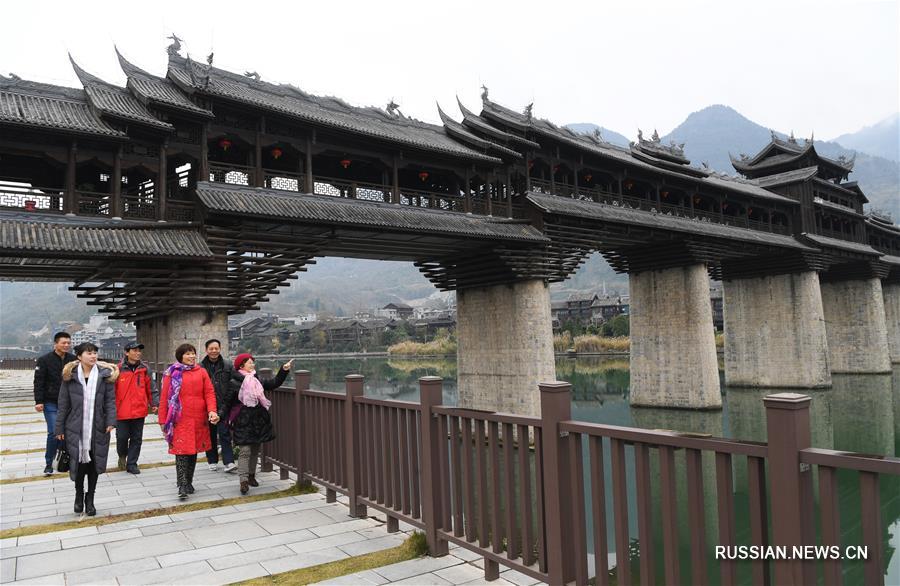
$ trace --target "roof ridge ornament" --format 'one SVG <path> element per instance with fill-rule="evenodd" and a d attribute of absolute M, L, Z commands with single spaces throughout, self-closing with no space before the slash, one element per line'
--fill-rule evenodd
<path fill-rule="evenodd" d="M 213 65 L 214 53 L 212 50 L 211 52 L 207 57 L 207 61 L 208 65 L 212 66 Z"/>
<path fill-rule="evenodd" d="M 530 122 L 533 118 L 533 108 L 534 102 L 530 102 L 525 108 L 523 112 L 524 115 Z"/>
<path fill-rule="evenodd" d="M 794 132 L 792 129 L 789 137 L 788 140 L 789 143 L 793 144 L 797 144 L 797 141 L 795 137 Z"/>
<path fill-rule="evenodd" d="M 178 56 L 181 49 L 181 39 L 173 32 L 172 35 L 166 38 L 174 41 L 167 48 L 167 52 L 169 56 Z"/>
<path fill-rule="evenodd" d="M 399 105 L 395 102 L 393 96 L 387 105 L 385 109 L 388 115 L 395 118 L 400 117 Z M 441 107 L 438 105 L 439 111 Z"/>
<path fill-rule="evenodd" d="M 488 88 L 486 85 L 482 84 L 481 88 L 482 90 L 481 97 L 483 101 L 487 101 L 489 92 Z"/>
<path fill-rule="evenodd" d="M 652 142 L 659 143 L 660 143 L 660 138 L 656 129 L 655 128 L 651 137 Z"/>
<path fill-rule="evenodd" d="M 255 71 L 245 71 L 244 76 L 253 79 L 258 82 L 260 81 L 260 75 Z"/>

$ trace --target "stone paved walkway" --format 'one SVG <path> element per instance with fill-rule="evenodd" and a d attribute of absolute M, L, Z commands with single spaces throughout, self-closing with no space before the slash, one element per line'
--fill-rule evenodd
<path fill-rule="evenodd" d="M 224 584 L 284 572 L 394 547 L 406 540 L 413 528 L 402 523 L 400 533 L 387 534 L 384 515 L 377 514 L 364 519 L 350 518 L 344 497 L 328 504 L 323 493 L 316 493 L 151 517 L 96 527 L 92 526 L 0 540 L 0 584 Z M 426 557 L 332 579 L 328 584 L 483 584 L 482 557 L 454 546 L 447 557 L 433 558 Z M 73 483 L 67 477 L 0 485 L 0 529 L 79 520 L 72 511 Z M 112 471 L 99 477 L 96 502 L 99 516 L 156 509 L 181 504 L 175 491 L 174 465 L 144 469 L 140 475 Z M 0 450 L 42 448 L 46 437 L 44 422 L 27 423 L 41 418 L 29 401 L 0 402 Z M 236 475 L 210 471 L 204 463 L 198 463 L 194 484 L 197 491 L 188 502 L 216 501 L 240 496 Z M 0 479 L 40 475 L 43 465 L 43 452 L 0 456 Z M 280 480 L 277 472 L 257 474 L 262 486 L 251 491 L 253 495 L 289 488 L 294 480 Z M 172 462 L 163 441 L 144 443 L 140 462 Z M 494 584 L 535 584 L 533 579 L 507 569 Z M 159 427 L 154 423 L 145 429 L 145 439 L 159 437 Z M 7 436 L 15 430 L 30 436 Z M 10 378 L 0 377 L 0 386 Z"/>

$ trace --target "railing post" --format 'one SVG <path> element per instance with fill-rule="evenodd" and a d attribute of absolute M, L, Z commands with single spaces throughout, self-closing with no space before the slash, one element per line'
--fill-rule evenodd
<path fill-rule="evenodd" d="M 422 497 L 422 514 L 425 525 L 425 533 L 430 555 L 436 557 L 448 554 L 448 542 L 439 538 L 438 529 L 440 523 L 443 497 L 440 479 L 440 450 L 439 443 L 448 441 L 446 437 L 440 437 L 437 418 L 432 412 L 432 407 L 442 404 L 442 378 L 433 376 L 426 376 L 419 379 L 420 387 L 421 421 L 419 439 L 420 468 Z"/>
<path fill-rule="evenodd" d="M 268 442 L 264 442 L 261 447 L 260 460 L 260 472 L 269 472 L 273 471 L 273 465 L 268 458 L 269 453 Z M 272 369 L 267 368 L 258 370 L 261 379 L 268 379 L 272 377 Z"/>
<path fill-rule="evenodd" d="M 295 447 L 297 474 L 297 487 L 304 488 L 311 486 L 311 481 L 303 476 L 306 469 L 305 458 L 305 445 L 303 439 L 306 432 L 306 426 L 303 420 L 302 403 L 302 392 L 308 390 L 310 386 L 310 372 L 307 370 L 296 370 L 294 373 L 295 387 L 294 420 L 295 439 L 296 443 Z"/>
<path fill-rule="evenodd" d="M 574 528 L 572 513 L 571 486 L 568 451 L 559 429 L 559 422 L 571 419 L 571 385 L 565 382 L 557 381 L 539 384 L 541 409 L 541 428 L 543 468 L 543 489 L 546 535 L 547 559 L 547 568 L 550 585 L 563 585 L 575 579 L 574 548 L 570 547 Z"/>
<path fill-rule="evenodd" d="M 772 546 L 814 545 L 812 476 L 809 465 L 800 463 L 800 451 L 811 446 L 809 407 L 811 400 L 809 396 L 795 393 L 780 393 L 766 396 L 764 400 L 766 409 L 772 529 Z M 801 560 L 775 560 L 774 565 L 774 583 L 781 585 L 801 585 L 815 580 L 815 574 L 809 574 L 810 580 L 804 579 L 805 574 L 815 571 L 808 563 Z"/>
<path fill-rule="evenodd" d="M 359 461 L 359 448 L 360 442 L 366 439 L 359 437 L 360 427 L 357 423 L 355 404 L 354 398 L 363 396 L 363 390 L 364 376 L 357 374 L 345 375 L 346 396 L 344 406 L 344 428 L 346 451 L 345 462 L 350 514 L 351 516 L 363 518 L 367 517 L 367 510 L 365 505 L 358 504 L 357 500 L 359 491 L 360 478 Z"/>

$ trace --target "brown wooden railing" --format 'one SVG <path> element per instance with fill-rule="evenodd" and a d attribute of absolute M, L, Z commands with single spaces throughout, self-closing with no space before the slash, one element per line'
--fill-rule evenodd
<path fill-rule="evenodd" d="M 855 471 L 859 474 L 863 543 L 870 551 L 864 567 L 866 584 L 883 584 L 886 565 L 880 516 L 879 475 L 900 475 L 900 458 L 866 455 L 810 448 L 809 396 L 786 393 L 765 397 L 769 444 L 661 430 L 649 430 L 588 423 L 571 420 L 571 384 L 558 382 L 541 384 L 541 417 L 527 417 L 442 406 L 442 380 L 433 376 L 420 378 L 420 404 L 363 397 L 363 377 L 347 375 L 345 394 L 309 390 L 310 372 L 296 371 L 294 387 L 274 390 L 272 414 L 279 436 L 264 447 L 264 462 L 298 474 L 298 482 L 324 485 L 329 502 L 340 493 L 348 496 L 351 516 L 363 516 L 370 507 L 387 515 L 389 533 L 399 529 L 399 520 L 424 530 L 432 555 L 445 555 L 451 542 L 483 556 L 486 580 L 497 578 L 500 564 L 552 584 L 654 583 L 662 576 L 664 583 L 710 583 L 734 584 L 739 574 L 737 561 L 717 560 L 718 577 L 708 575 L 709 547 L 737 545 L 736 493 L 745 492 L 748 502 L 750 546 L 841 545 L 836 472 Z M 841 560 L 813 561 L 786 559 L 748 561 L 754 584 L 803 584 L 815 582 L 819 567 L 824 569 L 825 584 L 841 584 L 843 574 Z M 707 532 L 705 475 L 714 477 L 715 529 Z M 689 524 L 689 556 L 680 559 L 679 519 Z M 639 555 L 633 568 L 629 515 L 636 514 Z M 607 530 L 612 524 L 616 566 L 609 572 Z M 637 502 L 629 502 L 627 470 L 632 469 Z M 813 465 L 819 484 L 818 510 L 813 489 Z M 687 498 L 686 511 L 679 507 L 678 492 Z M 611 493 L 612 508 L 608 519 L 607 495 Z M 747 487 L 735 487 L 736 478 Z"/>
<path fill-rule="evenodd" d="M 209 181 L 239 185 L 247 186 L 251 186 L 255 185 L 254 177 L 255 171 L 255 167 L 233 164 L 224 164 L 209 162 Z"/>

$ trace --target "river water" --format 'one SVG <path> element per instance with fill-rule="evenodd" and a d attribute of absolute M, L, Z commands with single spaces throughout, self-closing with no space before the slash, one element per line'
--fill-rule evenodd
<path fill-rule="evenodd" d="M 582 357 L 557 359 L 557 378 L 573 384 L 572 418 L 583 421 L 651 429 L 666 429 L 702 433 L 745 440 L 766 441 L 766 422 L 762 398 L 778 389 L 761 390 L 723 387 L 723 410 L 704 412 L 663 409 L 633 408 L 628 404 L 629 374 L 627 358 Z M 895 456 L 900 453 L 900 365 L 895 365 L 893 375 L 834 375 L 832 389 L 808 391 L 812 399 L 810 415 L 813 447 Z M 364 374 L 366 395 L 388 399 L 418 401 L 418 377 L 429 375 L 444 378 L 444 404 L 456 405 L 458 399 L 455 359 L 354 358 L 321 360 L 297 359 L 293 367 L 311 370 L 313 389 L 343 391 L 345 374 Z M 900 502 L 900 477 L 881 477 L 881 502 L 884 557 L 888 568 L 884 583 L 900 585 Z M 838 474 L 842 545 L 861 545 L 859 481 L 857 473 L 844 472 Z M 749 544 L 747 475 L 745 459 L 735 458 L 734 478 L 737 544 Z M 682 478 L 678 487 L 681 563 L 685 583 L 689 582 L 690 555 L 688 547 L 692 524 L 686 517 L 686 489 L 682 455 L 677 472 Z M 711 457 L 704 465 L 707 542 L 716 543 L 717 535 L 714 464 Z M 633 540 L 637 539 L 633 454 L 627 453 L 630 533 Z M 844 562 L 845 584 L 864 583 L 861 563 Z M 611 490 L 607 490 L 608 544 L 613 552 Z M 738 563 L 738 582 L 751 583 L 750 565 L 746 562 Z M 710 551 L 709 576 L 713 584 L 718 582 L 719 574 Z M 658 477 L 658 460 L 652 458 L 651 478 Z M 655 548 L 657 560 L 662 558 L 662 542 L 659 536 Z M 654 509 L 654 522 L 659 535 L 659 511 Z M 275 367 L 276 363 L 262 360 L 261 367 Z M 652 494 L 658 509 L 658 485 Z"/>

